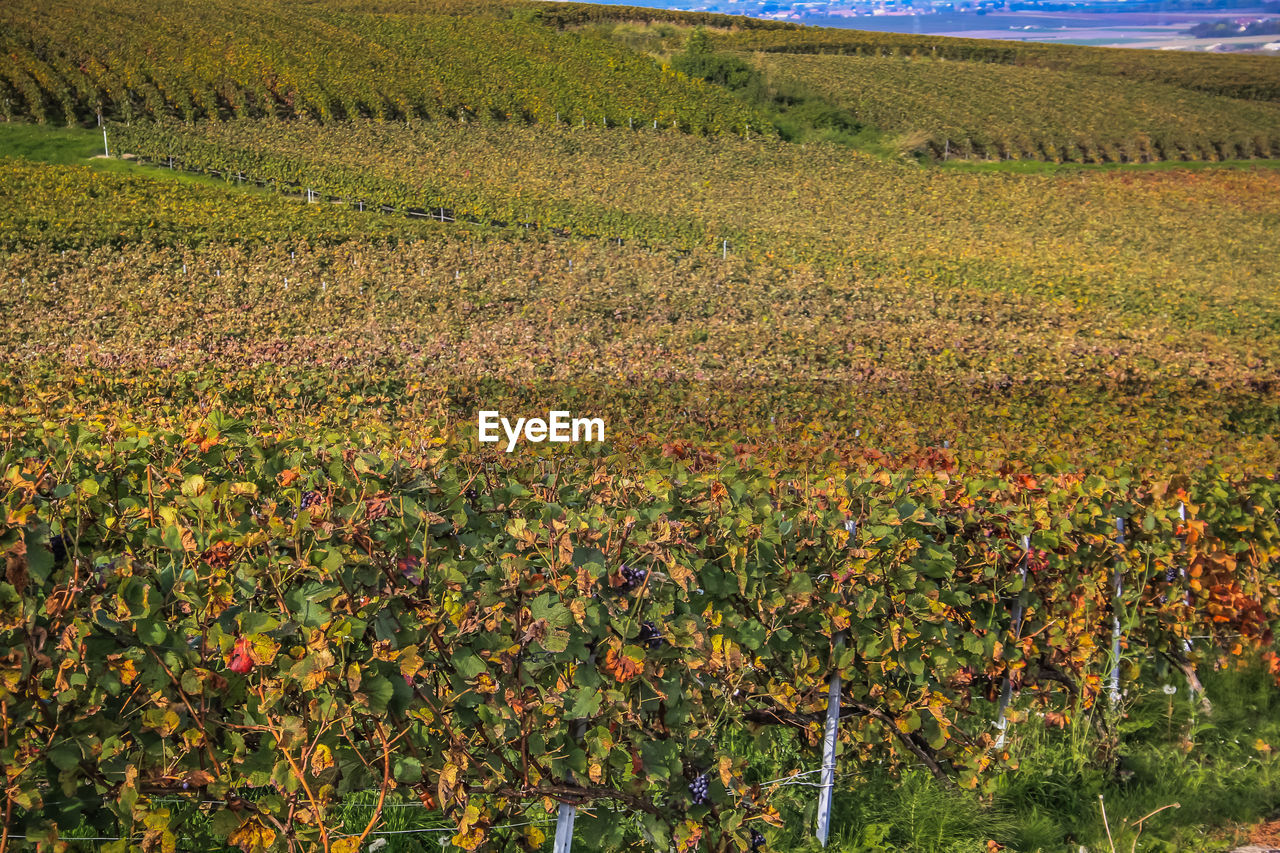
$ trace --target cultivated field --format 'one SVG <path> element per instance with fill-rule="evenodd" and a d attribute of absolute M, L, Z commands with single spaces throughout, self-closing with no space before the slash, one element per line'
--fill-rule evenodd
<path fill-rule="evenodd" d="M 813 850 L 820 822 L 839 851 L 1228 850 L 1280 804 L 1275 629 L 1280 613 L 1280 254 L 1280 175 L 1264 150 L 1220 149 L 1215 141 L 1274 128 L 1273 65 L 1053 48 L 918 41 L 965 57 L 874 56 L 862 47 L 906 38 L 732 25 L 730 19 L 567 4 L 327 1 L 298 7 L 220 2 L 198 13 L 103 6 L 101 31 L 75 23 L 72 8 L 21 3 L 0 10 L 9 121 L 0 132 L 0 705 L 0 762 L 6 781 L 0 849 L 79 850 L 602 850 Z M 943 164 L 901 156 L 882 140 L 913 129 L 948 140 L 1092 138 L 1104 166 L 1009 163 Z M 561 410 L 605 423 L 604 441 L 484 443 L 476 426 L 481 410 L 530 419 Z M 1060 96 L 962 108 L 920 96 L 944 65 L 960 90 L 1000 79 Z M 1105 155 L 1157 127 L 1199 142 L 1199 164 Z M 627 47 L 629 37 L 681 44 L 700 23 L 712 32 L 682 59 L 699 80 Z M 821 111 L 848 110 L 883 136 L 835 132 Z M 810 113 L 773 97 L 804 88 Z M 202 25 L 226 35 L 193 43 Z"/>

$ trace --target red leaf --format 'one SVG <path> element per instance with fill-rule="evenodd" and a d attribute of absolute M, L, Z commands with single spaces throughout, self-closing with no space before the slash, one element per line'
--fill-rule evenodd
<path fill-rule="evenodd" d="M 253 664 L 250 654 L 250 645 L 247 637 L 242 637 L 238 639 L 230 660 L 228 666 L 232 671 L 241 674 L 245 674 L 251 671 Z"/>

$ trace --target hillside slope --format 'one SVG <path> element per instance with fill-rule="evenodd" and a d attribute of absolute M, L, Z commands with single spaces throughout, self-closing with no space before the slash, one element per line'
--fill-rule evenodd
<path fill-rule="evenodd" d="M 766 124 L 725 90 L 678 76 L 649 59 L 592 34 L 556 30 L 504 4 L 482 5 L 468 15 L 457 3 L 441 2 L 415 6 L 412 12 L 366 12 L 336 4 L 297 5 L 280 1 L 217 0 L 201 6 L 197 13 L 179 0 L 121 4 L 97 0 L 81 3 L 17 0 L 0 8 L 0 50 L 9 58 L 0 69 L 0 91 L 6 118 L 58 123 L 92 122 L 96 114 L 118 119 L 174 117 L 186 120 L 251 116 L 308 117 L 325 122 L 360 117 L 396 120 L 408 117 L 555 123 L 626 124 L 631 120 L 704 132 L 760 130 Z"/>
<path fill-rule="evenodd" d="M 911 56 L 1025 66 L 1083 73 L 1115 78 L 1118 83 L 1136 81 L 1166 84 L 1200 92 L 1248 100 L 1280 100 L 1280 58 L 1251 54 L 1208 54 L 1001 41 L 885 33 L 830 28 L 806 27 L 794 30 L 729 32 L 718 37 L 717 45 L 725 49 L 794 53 L 875 56 Z"/>
<path fill-rule="evenodd" d="M 1210 94 L 1165 83 L 1130 81 L 1117 84 L 1117 78 L 1084 71 L 913 56 L 818 55 L 760 52 L 748 56 L 777 90 L 816 93 L 863 124 L 888 132 L 906 135 L 905 147 L 941 159 L 970 156 L 1076 162 L 1245 159 L 1280 155 L 1280 103 L 1251 101 Z"/>

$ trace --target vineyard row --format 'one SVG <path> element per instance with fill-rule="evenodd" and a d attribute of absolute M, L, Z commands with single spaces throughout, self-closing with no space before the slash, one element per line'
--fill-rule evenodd
<path fill-rule="evenodd" d="M 160 159 L 150 159 L 146 156 L 130 155 L 133 160 L 142 164 L 219 178 L 229 183 L 233 181 L 238 185 L 247 183 L 259 188 L 272 190 L 283 195 L 304 200 L 309 204 L 340 204 L 361 212 L 368 211 L 436 221 L 442 223 L 505 228 L 511 227 L 533 229 L 541 227 L 537 222 L 511 222 L 499 220 L 484 220 L 459 214 L 452 208 L 430 205 L 411 208 L 400 208 L 374 200 L 327 194 L 308 185 L 283 183 L 278 180 L 262 180 L 238 171 L 208 169 L 186 165 L 170 156 Z M 581 237 L 603 239 L 611 243 L 623 244 L 623 237 L 587 232 L 571 232 L 563 228 L 550 227 L 546 232 L 558 237 Z M 721 237 L 719 244 L 723 257 L 727 257 L 730 249 L 730 241 Z M 694 248 L 667 248 L 674 254 L 687 256 Z"/>
<path fill-rule="evenodd" d="M 29 420 L 5 439 L 1 528 L 9 569 L 0 589 L 0 692 L 7 729 L 36 735 L 8 740 L 0 755 L 18 774 L 12 832 L 38 832 L 48 777 L 84 797 L 114 792 L 108 807 L 123 827 L 172 837 L 171 818 L 147 798 L 157 794 L 225 799 L 242 787 L 272 785 L 278 792 L 250 813 L 221 809 L 212 818 L 220 834 L 246 849 L 273 841 L 284 818 L 316 846 L 337 851 L 330 811 L 345 790 L 400 790 L 453 817 L 456 844 L 472 850 L 533 803 L 611 802 L 635 816 L 656 845 L 746 847 L 750 829 L 776 823 L 772 787 L 719 748 L 727 733 L 765 724 L 790 726 L 819 742 L 836 675 L 843 762 L 922 762 L 941 778 L 982 788 L 1009 755 L 992 721 L 1015 723 L 1032 712 L 1089 713 L 1108 685 L 1148 690 L 1171 666 L 1195 685 L 1195 667 L 1269 651 L 1280 602 L 1280 485 L 1274 479 L 1226 480 L 1207 470 L 1173 484 L 1073 474 L 954 480 L 939 453 L 903 471 L 869 468 L 804 477 L 674 448 L 664 456 L 520 458 L 475 453 L 460 439 L 399 445 L 256 438 L 246 424 L 215 414 L 175 434 L 118 423 L 107 430 Z"/>

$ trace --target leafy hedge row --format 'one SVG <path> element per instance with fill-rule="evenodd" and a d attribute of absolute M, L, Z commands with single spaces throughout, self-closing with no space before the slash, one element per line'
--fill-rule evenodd
<path fill-rule="evenodd" d="M 637 22 L 650 23 L 663 22 L 689 26 L 704 26 L 736 30 L 799 30 L 801 25 L 789 22 L 714 13 L 685 11 L 637 6 L 559 2 L 539 2 L 533 3 L 513 4 L 513 10 L 533 9 L 538 19 L 561 28 L 607 22 Z"/>
<path fill-rule="evenodd" d="M 354 204 L 385 205 L 485 224 L 530 225 L 580 236 L 633 240 L 685 250 L 731 238 L 737 246 L 742 242 L 736 230 L 716 235 L 694 216 L 668 208 L 660 212 L 634 210 L 633 194 L 611 201 L 583 197 L 576 185 L 549 185 L 536 170 L 550 159 L 561 161 L 565 155 L 547 145 L 549 140 L 570 140 L 573 131 L 545 134 L 527 127 L 495 136 L 461 122 L 404 127 L 374 122 L 349 123 L 333 133 L 346 141 L 346 149 L 333 149 L 311 123 L 265 121 L 221 124 L 190 128 L 175 122 L 111 126 L 122 149 L 161 165 L 172 157 L 179 166 L 222 175 L 240 174 L 298 193 L 305 189 Z M 538 161 L 516 155 L 517 146 L 543 145 Z M 508 149 L 501 154 L 491 141 L 504 137 Z M 488 177 L 495 170 L 515 170 L 495 179 Z M 443 154 L 466 164 L 460 169 Z M 477 144 L 488 147 L 483 153 L 474 152 Z M 407 169 L 417 174 L 404 181 Z"/>
<path fill-rule="evenodd" d="M 1130 81 L 1119 87 L 1111 76 L 989 62 L 962 62 L 906 57 L 757 53 L 753 60 L 773 84 L 803 91 L 817 91 L 860 123 L 908 136 L 910 150 L 939 159 L 977 155 L 1005 159 L 1040 159 L 1061 162 L 1142 162 L 1156 160 L 1220 160 L 1280 155 L 1280 103 L 1243 101 L 1162 84 Z"/>
<path fill-rule="evenodd" d="M 5 118 L 71 124 L 107 119 L 177 118 L 188 121 L 234 117 L 304 117 L 327 122 L 364 117 L 389 120 L 428 117 L 523 123 L 625 123 L 629 116 L 711 133 L 740 132 L 745 124 L 764 125 L 752 110 L 722 90 L 677 76 L 649 58 L 590 33 L 563 32 L 538 22 L 532 14 L 521 20 L 477 8 L 460 15 L 448 3 L 386 11 L 352 10 L 335 3 L 296 5 L 218 0 L 193 13 L 187 4 L 37 3 L 19 0 L 0 9 L 0 50 L 7 58 L 0 70 L 0 108 Z"/>
<path fill-rule="evenodd" d="M 7 567 L 0 588 L 0 761 L 8 770 L 9 833 L 48 838 L 86 818 L 127 835 L 108 850 L 171 849 L 179 828 L 156 794 L 227 801 L 212 816 L 214 830 L 242 849 L 359 850 L 360 839 L 334 837 L 334 802 L 352 790 L 409 791 L 456 822 L 455 844 L 472 850 L 532 803 L 608 801 L 636 816 L 659 848 L 744 850 L 751 829 L 778 822 L 767 787 L 717 748 L 727 731 L 778 723 L 817 733 L 833 672 L 845 678 L 843 761 L 921 761 L 943 778 L 979 787 L 1005 756 L 992 740 L 992 703 L 1007 677 L 1017 690 L 1016 713 L 1072 714 L 1095 704 L 1105 672 L 1113 612 L 1125 626 L 1124 683 L 1137 687 L 1151 662 L 1164 657 L 1191 674 L 1197 660 L 1222 660 L 1271 643 L 1280 591 L 1280 482 L 1227 480 L 1208 470 L 1175 484 L 1073 474 L 965 479 L 937 452 L 895 472 L 869 465 L 802 475 L 676 443 L 643 460 L 591 451 L 564 457 L 478 452 L 464 435 L 405 445 L 371 435 L 260 436 L 243 423 L 216 413 L 178 433 L 103 421 L 58 425 L 33 416 L 3 433 L 0 540 Z M 1027 608 L 1019 631 L 1009 613 L 1019 596 Z M 1113 611 L 1112 575 L 1118 566 L 1125 583 Z M 708 804 L 691 793 L 699 778 L 710 780 Z M 1127 520 L 1128 541 L 1118 543 L 1114 518 Z M 1182 640 L 1207 634 L 1186 660 Z M 271 788 L 251 803 L 241 797 L 252 786 Z"/>
<path fill-rule="evenodd" d="M 735 32 L 713 36 L 716 47 L 724 49 L 793 53 L 915 57 L 1026 66 L 1118 78 L 1117 85 L 1132 82 L 1162 83 L 1196 91 L 1240 99 L 1271 101 L 1280 100 L 1280 64 L 1273 57 L 1245 54 L 1204 54 L 1151 50 L 1123 49 L 887 33 L 831 28 L 807 27 L 791 30 Z"/>

